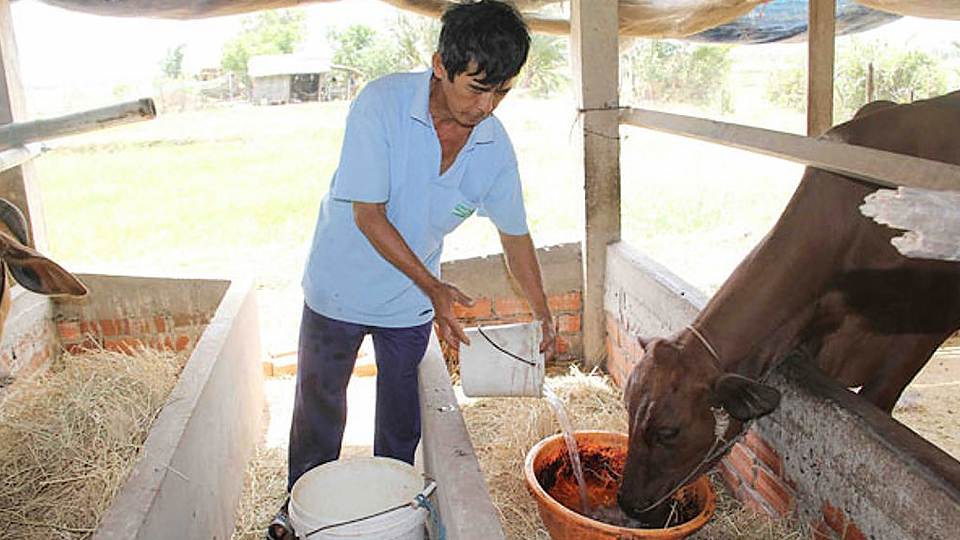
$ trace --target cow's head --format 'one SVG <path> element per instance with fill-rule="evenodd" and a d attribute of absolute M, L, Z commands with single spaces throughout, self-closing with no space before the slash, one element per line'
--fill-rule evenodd
<path fill-rule="evenodd" d="M 629 416 L 629 444 L 622 484 L 618 494 L 619 503 L 625 512 L 653 526 L 659 526 L 665 521 L 671 495 L 679 488 L 693 481 L 720 460 L 729 448 L 727 442 L 735 439 L 746 421 L 771 413 L 779 403 L 780 393 L 773 388 L 743 376 L 724 372 L 704 347 L 689 338 L 685 331 L 672 340 L 659 339 L 648 344 L 641 359 L 634 367 L 627 382 L 624 399 Z"/>
<path fill-rule="evenodd" d="M 0 309 L 0 330 L 10 308 L 10 277 L 25 288 L 36 293 L 46 295 L 62 295 L 81 296 L 86 294 L 86 288 L 77 278 L 53 261 L 28 246 L 26 221 L 22 213 L 10 202 L 0 198 L 0 267 Z"/>

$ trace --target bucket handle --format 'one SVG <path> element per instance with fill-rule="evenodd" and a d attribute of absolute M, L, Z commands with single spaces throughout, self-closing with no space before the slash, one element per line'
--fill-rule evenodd
<path fill-rule="evenodd" d="M 492 340 L 483 330 L 481 326 L 477 326 L 478 333 L 495 348 L 509 357 L 532 367 L 536 367 L 537 363 L 519 356 L 516 354 L 506 349 Z"/>
<path fill-rule="evenodd" d="M 438 536 L 437 540 L 446 540 L 446 532 L 444 527 L 435 508 L 431 504 L 428 498 L 435 490 L 437 486 L 436 482 L 432 478 L 427 478 L 428 482 L 427 486 L 410 501 L 406 503 L 396 505 L 380 511 L 364 516 L 344 521 L 322 526 L 304 534 L 301 538 L 305 540 L 312 535 L 330 529 L 356 523 L 370 519 L 407 507 L 417 508 L 422 507 L 426 508 L 429 513 L 438 532 Z"/>

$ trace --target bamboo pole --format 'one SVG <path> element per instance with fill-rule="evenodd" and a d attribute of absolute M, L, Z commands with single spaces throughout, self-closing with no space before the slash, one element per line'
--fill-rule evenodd
<path fill-rule="evenodd" d="M 15 147 L 0 151 L 0 172 L 6 171 L 13 168 L 21 165 L 32 159 L 41 153 L 41 147 L 34 145 Z"/>
<path fill-rule="evenodd" d="M 0 126 L 0 150 L 22 146 L 26 144 L 69 135 L 73 135 L 139 121 L 156 118 L 156 108 L 151 97 L 48 119 L 12 123 Z"/>

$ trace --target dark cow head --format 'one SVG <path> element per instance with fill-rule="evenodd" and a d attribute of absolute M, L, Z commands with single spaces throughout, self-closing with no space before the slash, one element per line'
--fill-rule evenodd
<path fill-rule="evenodd" d="M 660 526 L 666 519 L 670 498 L 676 490 L 694 480 L 718 462 L 742 429 L 744 422 L 771 413 L 779 403 L 780 393 L 773 388 L 739 375 L 723 372 L 706 349 L 691 339 L 687 330 L 670 340 L 658 339 L 648 344 L 641 359 L 632 370 L 625 388 L 625 402 L 629 417 L 629 447 L 618 500 L 625 512 L 653 526 Z"/>
<path fill-rule="evenodd" d="M 77 278 L 53 261 L 28 246 L 26 221 L 22 213 L 8 201 L 0 198 L 0 256 L 0 296 L 0 330 L 10 309 L 10 277 L 25 288 L 36 293 L 46 295 L 60 295 L 83 296 L 88 290 Z"/>

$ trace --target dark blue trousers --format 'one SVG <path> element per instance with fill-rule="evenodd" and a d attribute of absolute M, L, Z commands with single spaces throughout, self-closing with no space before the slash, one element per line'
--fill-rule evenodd
<path fill-rule="evenodd" d="M 288 452 L 288 492 L 303 473 L 316 466 L 339 458 L 347 413 L 347 387 L 362 340 L 368 334 L 372 336 L 377 368 L 377 391 L 375 421 L 374 455 L 395 458 L 412 464 L 421 431 L 418 386 L 418 365 L 426 350 L 433 323 L 407 328 L 386 328 L 349 323 L 328 318 L 316 313 L 304 306 L 300 330 L 296 389 Z"/>

